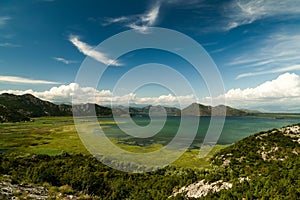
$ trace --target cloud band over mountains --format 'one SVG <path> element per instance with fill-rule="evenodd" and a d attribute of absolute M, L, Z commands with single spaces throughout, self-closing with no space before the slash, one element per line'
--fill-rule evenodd
<path fill-rule="evenodd" d="M 286 73 L 277 77 L 276 79 L 268 81 L 253 88 L 248 88 L 244 89 L 238 88 L 228 90 L 225 95 L 227 105 L 242 108 L 249 108 L 253 109 L 260 108 L 268 108 L 268 106 L 276 107 L 277 111 L 283 111 L 300 112 L 299 101 L 300 103 L 300 76 L 293 73 Z M 53 87 L 49 90 L 40 92 L 31 90 L 2 90 L 0 93 L 11 93 L 19 95 L 29 93 L 42 99 L 54 102 L 71 102 L 75 92 L 77 92 L 78 103 L 96 103 L 102 105 L 107 105 L 113 102 L 120 105 L 128 103 L 128 100 L 131 100 L 131 103 L 144 104 L 174 106 L 178 105 L 178 99 L 186 105 L 192 104 L 195 98 L 194 94 L 179 96 L 175 96 L 171 94 L 162 95 L 155 97 L 138 97 L 138 94 L 131 93 L 120 96 L 114 96 L 110 90 L 99 90 L 89 87 L 80 87 L 77 83 L 72 83 L 68 85 L 62 85 L 57 87 Z M 211 97 L 207 97 L 203 98 L 199 98 L 197 102 L 209 105 L 211 102 Z"/>

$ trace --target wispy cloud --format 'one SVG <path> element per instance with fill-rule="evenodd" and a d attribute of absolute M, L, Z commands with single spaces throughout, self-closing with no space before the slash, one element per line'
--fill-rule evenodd
<path fill-rule="evenodd" d="M 270 17 L 278 16 L 287 17 L 283 15 L 288 15 L 290 18 L 293 14 L 295 16 L 300 14 L 300 1 L 296 0 L 288 0 L 277 2 L 276 3 L 272 0 L 233 0 L 226 6 L 225 13 L 227 19 L 225 25 L 224 30 L 230 30 L 245 24 L 250 24 L 254 22 L 263 18 Z"/>
<path fill-rule="evenodd" d="M 150 26 L 154 24 L 156 22 L 159 12 L 160 6 L 161 5 L 157 3 L 151 10 L 144 15 L 141 16 L 141 21 L 145 23 L 147 24 L 145 25 L 150 25 Z"/>
<path fill-rule="evenodd" d="M 230 45 L 228 46 L 227 46 L 220 48 L 210 51 L 211 54 L 214 54 L 223 52 L 233 47 L 235 45 Z"/>
<path fill-rule="evenodd" d="M 77 61 L 71 60 L 66 59 L 61 57 L 53 57 L 54 60 L 61 62 L 65 64 L 70 64 L 77 63 Z"/>
<path fill-rule="evenodd" d="M 208 2 L 204 0 L 187 0 L 189 1 L 183 0 L 164 0 L 160 2 L 171 5 L 180 6 L 180 9 L 195 9 L 202 8 L 207 6 Z"/>
<path fill-rule="evenodd" d="M 122 23 L 127 22 L 131 19 L 129 17 L 121 16 L 122 17 L 114 18 L 109 18 L 105 19 L 105 21 L 101 24 L 104 26 L 105 26 L 115 23 Z"/>
<path fill-rule="evenodd" d="M 60 84 L 59 82 L 55 82 L 44 80 L 38 80 L 25 78 L 21 77 L 13 76 L 0 76 L 0 82 L 16 83 L 27 84 L 51 84 L 49 85 L 54 84 Z"/>
<path fill-rule="evenodd" d="M 240 74 L 235 78 L 238 79 L 246 77 L 261 75 L 268 74 L 277 73 L 288 72 L 293 71 L 300 70 L 300 65 L 294 65 L 292 66 L 291 66 L 280 68 L 273 69 L 264 71 L 254 72 L 244 73 Z"/>
<path fill-rule="evenodd" d="M 11 39 L 16 35 L 12 34 L 0 34 L 0 37 L 6 39 Z"/>
<path fill-rule="evenodd" d="M 0 28 L 3 26 L 7 24 L 7 23 L 11 18 L 7 16 L 0 16 Z"/>
<path fill-rule="evenodd" d="M 7 42 L 5 43 L 0 43 L 0 47 L 22 47 L 20 45 Z"/>
<path fill-rule="evenodd" d="M 99 62 L 106 64 L 106 65 L 121 66 L 121 63 L 118 62 L 109 58 L 105 53 L 95 50 L 94 47 L 91 46 L 81 41 L 80 40 L 78 36 L 71 35 L 69 38 L 69 40 L 79 51 L 85 55 L 90 57 L 98 61 Z"/>
<path fill-rule="evenodd" d="M 161 5 L 161 1 L 157 1 L 151 9 L 144 13 L 139 15 L 136 15 L 124 16 L 116 18 L 112 18 L 106 19 L 105 23 L 102 24 L 104 25 L 108 25 L 114 23 L 121 23 L 123 26 L 131 28 L 142 33 L 147 33 L 149 28 L 149 27 L 154 26 L 158 18 L 159 14 L 160 7 Z"/>
<path fill-rule="evenodd" d="M 249 46 L 246 51 L 239 55 L 235 58 L 230 61 L 227 65 L 241 67 L 251 69 L 253 69 L 249 72 L 243 73 L 238 75 L 237 78 L 241 78 L 251 76 L 273 73 L 277 73 L 281 72 L 298 70 L 298 67 L 300 63 L 300 55 L 298 52 L 300 48 L 300 32 L 278 32 L 270 35 L 262 41 L 253 42 L 253 46 Z"/>
<path fill-rule="evenodd" d="M 275 17 L 280 20 L 294 17 L 295 19 L 299 18 L 300 10 L 300 1 L 296 0 L 287 0 L 276 3 L 272 0 L 237 0 L 221 1 L 216 4 L 214 1 L 200 0 L 191 0 L 187 1 L 183 0 L 157 0 L 155 4 L 148 10 L 144 13 L 136 15 L 122 16 L 115 18 L 107 18 L 102 25 L 107 25 L 115 23 L 121 24 L 123 26 L 132 28 L 143 33 L 147 33 L 149 27 L 156 25 L 160 14 L 162 5 L 165 6 L 176 6 L 176 9 L 189 9 L 193 13 L 197 13 L 191 17 L 195 17 L 199 20 L 211 21 L 211 23 L 206 25 L 210 27 L 201 27 L 201 30 L 206 32 L 217 31 L 228 31 L 243 25 L 250 24 L 258 20 L 266 18 Z M 215 16 L 207 16 L 208 11 L 217 15 Z M 217 16 L 222 16 L 222 19 L 215 17 Z"/>

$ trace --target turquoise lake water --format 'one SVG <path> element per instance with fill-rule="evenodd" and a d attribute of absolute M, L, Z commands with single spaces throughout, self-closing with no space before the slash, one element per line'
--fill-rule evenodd
<path fill-rule="evenodd" d="M 165 145 L 169 143 L 174 137 L 177 134 L 181 118 L 179 117 L 168 117 L 165 122 L 165 123 L 161 128 L 154 125 L 154 129 L 160 130 L 151 134 L 154 136 L 148 137 L 142 134 L 148 131 L 147 126 L 150 122 L 150 118 L 146 117 L 132 117 L 133 121 L 139 126 L 146 129 L 139 129 L 130 125 L 129 120 L 131 118 L 120 118 L 115 120 L 126 127 L 125 131 L 122 131 L 117 125 L 105 124 L 105 121 L 111 121 L 111 118 L 103 118 L 98 120 L 104 122 L 103 129 L 104 132 L 108 137 L 116 139 L 122 143 L 143 146 L 155 143 L 159 143 Z M 282 119 L 258 117 L 227 117 L 223 128 L 220 137 L 218 137 L 217 144 L 223 144 L 221 145 L 231 144 L 253 134 L 271 129 L 293 124 L 300 123 L 300 119 Z M 183 134 L 180 136 L 182 140 L 188 139 L 192 137 L 194 138 L 192 146 L 196 148 L 203 142 L 204 138 L 207 134 L 207 130 L 211 119 L 210 117 L 186 117 L 188 122 L 183 128 Z M 200 119 L 200 121 L 196 128 L 195 138 L 193 135 L 195 127 L 195 122 Z M 158 122 L 163 119 L 156 118 L 151 122 Z M 214 138 L 213 133 L 212 136 L 208 135 L 208 139 L 210 137 Z M 134 132 L 134 136 L 128 135 Z M 216 117 L 216 121 L 221 120 Z"/>

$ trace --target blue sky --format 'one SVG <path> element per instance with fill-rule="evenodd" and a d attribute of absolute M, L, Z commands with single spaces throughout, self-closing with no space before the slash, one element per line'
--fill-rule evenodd
<path fill-rule="evenodd" d="M 222 1 L 212 0 L 156 0 L 151 1 L 129 0 L 74 1 L 64 0 L 29 0 L 25 1 L 4 0 L 0 2 L 0 92 L 9 92 L 17 94 L 31 93 L 41 98 L 57 102 L 69 102 L 75 88 L 80 88 L 82 92 L 94 90 L 91 88 L 84 88 L 74 83 L 76 75 L 83 60 L 89 56 L 105 64 L 110 64 L 109 54 L 105 52 L 93 52 L 92 48 L 108 38 L 123 31 L 132 29 L 145 35 L 150 27 L 161 27 L 175 30 L 187 35 L 195 40 L 204 47 L 216 64 L 223 78 L 227 102 L 230 106 L 273 111 L 300 112 L 298 104 L 300 97 L 300 57 L 299 53 L 300 45 L 300 2 L 296 0 L 285 0 L 277 3 L 271 0 L 226 0 Z M 120 58 L 121 66 L 109 66 L 104 78 L 97 89 L 98 104 L 107 103 L 114 85 L 121 76 L 138 64 L 153 62 L 167 64 L 186 76 L 196 90 L 196 98 L 200 103 L 210 104 L 208 92 L 202 79 L 195 74 L 187 62 L 167 52 L 151 50 L 146 50 L 128 53 Z M 124 91 L 123 96 L 133 96 L 137 99 L 136 103 L 175 104 L 174 96 L 169 90 L 154 86 L 134 91 Z M 179 96 L 188 104 L 189 94 L 183 91 Z M 142 79 L 148 74 L 142 74 L 138 77 Z M 118 98 L 122 103 L 122 95 Z"/>

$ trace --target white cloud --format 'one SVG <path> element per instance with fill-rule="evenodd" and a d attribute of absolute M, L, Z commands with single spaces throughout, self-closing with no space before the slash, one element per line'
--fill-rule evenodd
<path fill-rule="evenodd" d="M 244 73 L 240 74 L 235 78 L 238 79 L 246 77 L 261 75 L 266 74 L 276 73 L 280 73 L 284 72 L 300 70 L 300 65 L 292 65 L 294 66 L 290 66 L 281 68 L 277 68 L 269 70 L 256 72 Z"/>
<path fill-rule="evenodd" d="M 109 58 L 105 53 L 95 50 L 94 47 L 91 46 L 79 40 L 79 38 L 80 37 L 71 35 L 69 38 L 70 42 L 82 53 L 85 55 L 90 57 L 98 61 L 107 65 L 121 66 L 121 63 L 118 62 Z"/>
<path fill-rule="evenodd" d="M 126 22 L 130 20 L 130 18 L 123 16 L 122 17 L 114 18 L 109 18 L 105 19 L 105 22 L 101 24 L 104 26 L 105 26 L 115 23 L 121 23 Z"/>
<path fill-rule="evenodd" d="M 154 25 L 157 19 L 159 14 L 160 4 L 156 4 L 151 10 L 144 14 L 140 16 L 138 20 L 132 23 L 127 25 L 129 27 L 138 31 L 142 33 L 147 33 L 147 32 L 149 28 L 150 27 Z"/>
<path fill-rule="evenodd" d="M 54 102 L 72 102 L 72 98 L 73 98 L 75 93 L 76 93 L 77 99 L 77 103 L 87 103 L 106 102 L 110 102 L 112 93 L 108 90 L 105 90 L 99 91 L 93 88 L 89 87 L 85 87 L 81 88 L 78 84 L 74 83 L 70 83 L 69 85 L 61 85 L 57 87 L 52 87 L 50 90 L 42 91 L 25 90 L 4 90 L 0 91 L 0 93 L 10 93 L 18 95 L 29 94 L 31 94 L 35 96 L 44 100 L 46 100 Z M 93 101 L 96 99 L 98 101 Z"/>
<path fill-rule="evenodd" d="M 195 98 L 193 95 L 179 96 L 175 96 L 170 94 L 166 95 L 161 95 L 157 97 L 137 97 L 136 93 L 132 93 L 121 95 L 115 95 L 109 90 L 102 90 L 100 91 L 94 88 L 90 87 L 81 87 L 76 83 L 71 83 L 68 85 L 62 85 L 57 87 L 53 87 L 49 90 L 43 91 L 42 92 L 30 90 L 4 90 L 0 91 L 0 93 L 11 93 L 19 95 L 25 94 L 29 93 L 39 98 L 50 101 L 55 102 L 72 102 L 72 98 L 75 103 L 96 103 L 100 105 L 110 105 L 112 101 L 116 105 L 128 105 L 128 103 L 142 104 L 161 105 L 165 105 L 170 106 L 175 105 L 179 105 L 179 101 L 185 106 L 195 102 Z"/>
<path fill-rule="evenodd" d="M 136 97 L 132 99 L 134 99 L 134 103 L 139 104 L 147 104 L 156 105 L 175 106 L 179 106 L 181 102 L 182 106 L 186 106 L 196 101 L 195 99 L 196 99 L 194 95 L 187 95 L 179 96 L 175 96 L 171 94 L 167 94 L 169 95 L 161 95 L 157 97 L 144 97 L 140 98 Z"/>
<path fill-rule="evenodd" d="M 53 57 L 54 60 L 61 62 L 65 64 L 68 64 L 77 63 L 77 61 L 70 60 L 60 57 Z"/>
<path fill-rule="evenodd" d="M 7 23 L 11 18 L 7 16 L 0 16 L 0 27 L 1 27 L 7 24 Z"/>
<path fill-rule="evenodd" d="M 158 4 L 154 6 L 149 12 L 144 15 L 141 16 L 141 21 L 146 23 L 146 24 L 150 26 L 154 24 L 156 21 L 159 13 L 160 5 Z"/>
<path fill-rule="evenodd" d="M 112 93 L 108 90 L 105 90 L 99 91 L 91 87 L 81 87 L 77 84 L 76 83 L 72 83 L 68 85 L 62 85 L 58 87 L 52 87 L 50 90 L 42 92 L 36 92 L 35 95 L 43 99 L 50 100 L 48 101 L 63 102 L 72 102 L 72 97 L 77 98 L 73 100 L 77 103 L 104 103 L 110 102 L 111 97 Z"/>
<path fill-rule="evenodd" d="M 0 76 L 0 82 L 16 83 L 27 84 L 61 84 L 57 82 L 48 81 L 44 80 L 38 80 L 25 78 L 21 77 L 11 76 Z"/>
<path fill-rule="evenodd" d="M 253 88 L 240 89 L 240 88 L 235 89 L 231 89 L 226 92 L 225 96 L 227 104 L 234 107 L 251 108 L 257 108 L 280 107 L 282 111 L 294 110 L 298 112 L 300 111 L 299 103 L 300 101 L 300 78 L 298 74 L 292 73 L 286 73 L 279 76 L 275 79 L 264 83 Z M 210 97 L 205 98 L 201 100 L 206 103 L 210 101 Z"/>
<path fill-rule="evenodd" d="M 242 25 L 249 24 L 253 23 L 253 22 L 263 18 L 270 17 L 278 16 L 287 17 L 283 15 L 289 15 L 289 17 L 295 16 L 300 14 L 300 1 L 296 0 L 288 0 L 277 2 L 272 1 L 274 0 L 232 0 L 229 4 L 226 10 L 226 17 L 229 19 L 226 23 L 225 30 L 229 30 L 233 29 Z"/>
<path fill-rule="evenodd" d="M 139 25 L 132 23 L 134 24 L 129 24 L 127 25 L 128 27 L 133 29 L 139 32 L 143 33 L 147 33 L 149 28 L 148 26 L 144 25 Z"/>
<path fill-rule="evenodd" d="M 73 97 L 75 103 L 96 103 L 102 105 L 110 105 L 112 101 L 116 105 L 127 105 L 128 103 L 157 105 L 174 106 L 178 106 L 180 101 L 183 107 L 197 101 L 198 102 L 209 105 L 211 102 L 211 97 L 207 97 L 199 100 L 193 95 L 189 95 L 175 96 L 171 94 L 156 96 L 158 97 L 140 97 L 136 94 L 132 93 L 121 95 L 115 95 L 109 90 L 101 90 L 101 91 L 91 87 L 80 87 L 77 83 L 72 83 L 68 85 L 61 85 L 57 87 L 53 87 L 49 90 L 38 92 L 40 91 L 26 90 L 23 91 L 19 90 L 2 90 L 0 93 L 11 93 L 19 95 L 29 93 L 42 99 L 54 102 L 71 102 Z M 293 73 L 286 73 L 279 76 L 275 79 L 261 84 L 256 87 L 243 89 L 237 88 L 228 90 L 225 94 L 226 102 L 227 105 L 238 108 L 263 109 L 267 111 L 296 112 L 300 112 L 300 108 L 299 104 L 300 100 L 300 76 Z M 214 99 L 216 101 L 225 97 L 224 96 L 220 96 Z"/>
<path fill-rule="evenodd" d="M 147 33 L 149 28 L 149 27 L 154 26 L 158 18 L 160 9 L 161 3 L 159 0 L 150 10 L 142 14 L 138 15 L 124 16 L 116 18 L 111 18 L 107 19 L 105 23 L 102 24 L 104 25 L 108 25 L 114 23 L 121 23 L 126 27 L 132 28 L 133 29 L 139 32 L 143 33 Z"/>
<path fill-rule="evenodd" d="M 16 44 L 5 42 L 7 43 L 0 43 L 0 47 L 19 47 L 21 46 Z"/>

